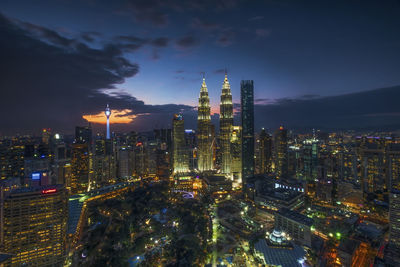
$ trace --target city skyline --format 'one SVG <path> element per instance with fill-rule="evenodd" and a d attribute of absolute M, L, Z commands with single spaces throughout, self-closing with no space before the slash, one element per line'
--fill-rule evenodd
<path fill-rule="evenodd" d="M 5 0 L 0 3 L 0 81 L 2 122 L 0 126 L 0 267 L 43 266 L 166 266 L 246 267 L 259 266 L 306 267 L 396 267 L 400 261 L 400 69 L 400 0 L 333 1 L 263 0 L 55 0 Z"/>
<path fill-rule="evenodd" d="M 398 99 L 400 79 L 397 74 L 400 68 L 399 37 L 396 33 L 400 23 L 397 14 L 400 8 L 396 1 L 368 1 L 360 5 L 339 0 L 325 5 L 312 0 L 307 6 L 294 1 L 268 2 L 254 1 L 250 6 L 241 1 L 191 1 L 179 6 L 176 1 L 154 1 L 116 1 L 112 3 L 60 1 L 58 5 L 45 0 L 35 3 L 6 1 L 1 4 L 2 12 L 0 17 L 2 40 L 0 47 L 3 74 L 1 80 L 4 102 L 0 111 L 8 114 L 0 129 L 0 134 L 37 133 L 43 128 L 52 128 L 57 131 L 73 132 L 73 128 L 65 125 L 83 125 L 90 119 L 99 128 L 97 117 L 108 102 L 113 109 L 112 118 L 123 119 L 119 125 L 113 125 L 115 130 L 150 130 L 154 122 L 161 128 L 170 127 L 170 116 L 182 111 L 189 128 L 196 128 L 196 102 L 198 86 L 201 82 L 201 72 L 205 72 L 208 83 L 213 124 L 217 123 L 220 87 L 226 68 L 230 78 L 234 109 L 239 111 L 240 79 L 253 79 L 255 84 L 255 127 L 258 131 L 262 127 L 273 129 L 283 124 L 291 128 L 335 128 L 376 129 L 382 127 L 398 130 L 400 109 L 393 99 Z M 31 68 L 40 62 L 43 68 Z M 352 119 L 345 115 L 352 110 Z M 80 20 L 75 20 L 75 14 L 79 14 Z M 352 107 L 357 102 L 357 111 Z"/>

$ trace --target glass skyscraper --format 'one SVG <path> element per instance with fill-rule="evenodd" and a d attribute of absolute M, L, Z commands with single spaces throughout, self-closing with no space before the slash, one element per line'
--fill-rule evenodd
<path fill-rule="evenodd" d="M 246 183 L 246 179 L 254 175 L 254 86 L 252 80 L 241 80 L 241 112 L 242 134 L 242 179 L 244 184 Z"/>

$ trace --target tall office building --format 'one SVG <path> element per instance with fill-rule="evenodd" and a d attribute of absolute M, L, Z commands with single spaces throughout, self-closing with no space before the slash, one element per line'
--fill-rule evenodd
<path fill-rule="evenodd" d="M 387 264 L 390 266 L 396 266 L 400 261 L 400 144 L 391 144 L 388 149 L 386 154 L 387 168 L 389 183 L 389 243 L 385 253 L 385 256 L 387 260 Z"/>
<path fill-rule="evenodd" d="M 148 159 L 147 147 L 145 147 L 145 145 L 143 141 L 138 141 L 134 149 L 134 174 L 138 177 L 144 177 L 148 175 L 149 174 L 148 169 L 148 162 L 147 157 Z"/>
<path fill-rule="evenodd" d="M 274 149 L 275 167 L 275 171 L 279 179 L 286 179 L 288 174 L 288 148 L 287 135 L 287 131 L 283 126 L 279 126 L 281 127 L 275 131 L 274 138 Z"/>
<path fill-rule="evenodd" d="M 90 124 L 89 126 L 85 126 L 81 127 L 82 126 L 77 126 L 75 129 L 75 143 L 81 143 L 79 144 L 86 143 L 91 144 L 92 142 L 92 130 Z"/>
<path fill-rule="evenodd" d="M 246 179 L 254 175 L 254 125 L 254 86 L 252 80 L 241 80 L 241 112 L 242 134 L 242 179 L 244 183 L 246 183 Z"/>
<path fill-rule="evenodd" d="M 362 186 L 363 192 L 365 197 L 372 193 L 377 193 L 379 197 L 383 197 L 382 193 L 388 189 L 388 182 L 385 176 L 384 161 L 384 151 L 383 147 L 379 144 L 375 143 L 367 143 L 362 146 L 360 151 L 361 159 L 361 170 Z"/>
<path fill-rule="evenodd" d="M 12 255 L 11 259 L 5 262 L 4 266 L 10 267 L 23 266 L 63 266 L 65 260 L 66 250 L 66 236 L 68 212 L 67 193 L 63 187 L 59 186 L 44 187 L 25 188 L 14 190 L 6 196 L 1 198 L 1 239 L 2 251 Z"/>
<path fill-rule="evenodd" d="M 231 170 L 233 181 L 233 187 L 236 188 L 240 188 L 242 185 L 242 140 L 241 135 L 242 130 L 241 126 L 233 126 L 232 128 L 231 139 L 230 141 L 231 145 Z"/>
<path fill-rule="evenodd" d="M 233 125 L 233 111 L 232 96 L 229 81 L 225 72 L 225 77 L 222 88 L 220 107 L 220 147 L 222 159 L 221 166 L 221 172 L 230 176 L 231 174 L 231 147 L 230 145 L 231 133 Z"/>
<path fill-rule="evenodd" d="M 313 138 L 305 140 L 303 143 L 303 176 L 306 181 L 310 182 L 314 182 L 318 175 L 318 166 L 319 162 L 318 149 L 318 140 L 313 137 Z M 321 175 L 322 177 L 326 177 L 326 175 Z M 328 164 L 324 165 L 326 168 Z"/>
<path fill-rule="evenodd" d="M 173 173 L 183 173 L 188 171 L 188 156 L 186 148 L 185 136 L 184 121 L 183 117 L 179 114 L 175 114 L 172 121 L 173 127 L 172 132 L 173 138 Z"/>
<path fill-rule="evenodd" d="M 198 127 L 197 131 L 198 147 L 198 170 L 202 172 L 203 171 L 207 171 L 213 169 L 213 150 L 211 134 L 211 124 L 210 107 L 210 103 L 207 86 L 205 82 L 205 78 L 203 78 L 199 99 L 198 114 Z"/>
<path fill-rule="evenodd" d="M 46 128 L 42 130 L 42 143 L 48 145 L 50 141 L 51 135 L 51 129 L 46 129 Z"/>
<path fill-rule="evenodd" d="M 260 134 L 259 139 L 259 158 L 258 156 L 259 162 L 259 173 L 262 174 L 270 173 L 272 168 L 272 139 L 270 135 L 266 132 L 264 128 L 263 128 Z"/>
<path fill-rule="evenodd" d="M 400 186 L 392 188 L 390 192 L 389 199 L 390 203 L 389 204 L 389 242 L 385 252 L 385 256 L 388 266 L 399 266 L 397 265 L 400 261 Z"/>
<path fill-rule="evenodd" d="M 196 133 L 194 130 L 190 129 L 186 129 L 185 132 L 185 138 L 187 150 L 189 165 L 189 170 L 193 171 L 193 170 L 197 169 L 197 150 L 196 143 L 197 145 Z"/>
<path fill-rule="evenodd" d="M 87 191 L 89 186 L 90 159 L 89 151 L 87 142 L 83 144 L 73 143 L 72 146 L 71 169 L 71 193 L 74 194 L 83 193 Z"/>
<path fill-rule="evenodd" d="M 395 189 L 400 189 L 400 144 L 391 144 L 387 147 L 385 155 L 387 183 L 388 183 L 388 190 Z"/>
<path fill-rule="evenodd" d="M 97 136 L 95 142 L 95 149 L 93 159 L 93 172 L 90 183 L 90 188 L 100 187 L 108 185 L 113 183 L 116 181 L 117 171 L 117 159 L 113 141 L 110 139 L 104 139 L 100 136 Z"/>
<path fill-rule="evenodd" d="M 118 177 L 124 180 L 133 176 L 133 172 L 134 162 L 133 163 L 134 157 L 133 152 L 133 148 L 132 148 L 128 146 L 121 146 L 123 147 L 119 147 L 118 152 L 118 173 Z"/>

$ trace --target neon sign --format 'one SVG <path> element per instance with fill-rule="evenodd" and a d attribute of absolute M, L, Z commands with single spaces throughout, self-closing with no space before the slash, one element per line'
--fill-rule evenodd
<path fill-rule="evenodd" d="M 48 189 L 40 191 L 43 193 L 41 194 L 49 194 L 57 192 L 57 189 L 55 188 L 51 188 L 53 189 Z"/>

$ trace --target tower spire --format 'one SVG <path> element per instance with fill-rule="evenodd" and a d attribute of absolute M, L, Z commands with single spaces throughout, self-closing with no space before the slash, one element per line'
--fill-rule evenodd
<path fill-rule="evenodd" d="M 110 131 L 109 118 L 111 114 L 111 109 L 109 108 L 109 104 L 107 104 L 105 112 L 105 114 L 107 118 L 107 126 L 106 139 L 110 139 Z"/>

